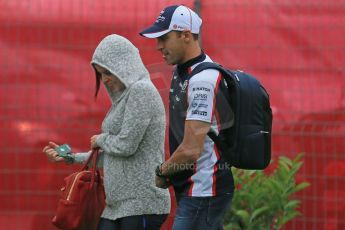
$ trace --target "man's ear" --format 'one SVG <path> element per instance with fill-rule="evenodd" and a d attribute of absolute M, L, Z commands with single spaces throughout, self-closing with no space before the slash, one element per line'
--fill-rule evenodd
<path fill-rule="evenodd" d="M 193 36 L 190 30 L 186 30 L 182 32 L 183 37 L 184 35 L 184 39 L 186 42 L 190 42 L 193 38 Z"/>

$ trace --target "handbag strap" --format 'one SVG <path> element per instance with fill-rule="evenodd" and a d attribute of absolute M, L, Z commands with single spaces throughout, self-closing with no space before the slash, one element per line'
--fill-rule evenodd
<path fill-rule="evenodd" d="M 90 155 L 84 165 L 81 171 L 88 170 L 89 168 L 89 164 L 92 159 L 92 168 L 90 170 L 92 174 L 91 175 L 91 179 L 90 188 L 92 188 L 94 184 L 97 172 L 97 163 L 99 155 L 99 152 L 100 148 L 94 148 L 96 149 L 92 149 L 92 151 Z"/>

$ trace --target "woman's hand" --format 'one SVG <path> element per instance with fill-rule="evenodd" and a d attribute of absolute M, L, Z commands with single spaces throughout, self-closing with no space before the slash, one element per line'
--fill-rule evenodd
<path fill-rule="evenodd" d="M 97 139 L 99 135 L 96 135 L 92 136 L 90 140 L 91 144 L 91 149 L 94 149 L 99 147 L 101 147 L 97 145 L 96 140 Z"/>
<path fill-rule="evenodd" d="M 49 142 L 49 145 L 45 146 L 42 151 L 45 153 L 48 159 L 48 161 L 55 163 L 59 162 L 63 162 L 65 161 L 64 158 L 58 156 L 58 154 L 54 149 L 59 146 L 57 144 L 53 142 Z"/>

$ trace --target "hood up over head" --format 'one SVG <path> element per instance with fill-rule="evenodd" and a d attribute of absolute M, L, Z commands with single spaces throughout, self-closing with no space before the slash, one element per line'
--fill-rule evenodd
<path fill-rule="evenodd" d="M 149 79 L 149 73 L 143 63 L 140 56 L 139 51 L 130 41 L 123 37 L 115 34 L 113 34 L 104 38 L 97 46 L 93 55 L 91 63 L 92 65 L 96 64 L 104 68 L 105 68 L 118 78 L 125 86 L 127 88 L 123 91 L 127 91 L 130 88 L 132 84 L 142 79 Z M 120 94 L 124 94 L 124 92 L 118 93 L 111 92 L 107 86 L 108 95 L 109 94 L 114 103 L 115 99 L 119 99 Z"/>

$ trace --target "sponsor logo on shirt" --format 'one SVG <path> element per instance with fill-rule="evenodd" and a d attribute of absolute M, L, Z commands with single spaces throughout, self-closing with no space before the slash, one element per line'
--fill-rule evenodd
<path fill-rule="evenodd" d="M 194 99 L 197 100 L 207 100 L 208 95 L 206 94 L 198 93 L 194 95 Z"/>
<path fill-rule="evenodd" d="M 210 92 L 210 89 L 205 87 L 196 87 L 191 90 L 193 91 L 201 91 Z"/>
<path fill-rule="evenodd" d="M 180 82 L 179 86 L 181 87 L 181 92 L 185 92 L 186 89 L 188 85 L 188 80 L 187 80 L 185 81 L 184 81 L 183 86 Z"/>
<path fill-rule="evenodd" d="M 203 108 L 208 108 L 208 105 L 206 104 L 199 104 L 198 107 Z"/>
<path fill-rule="evenodd" d="M 192 106 L 193 108 L 197 107 L 202 108 L 208 108 L 208 106 L 209 105 L 200 103 L 194 102 L 193 101 Z"/>
<path fill-rule="evenodd" d="M 192 113 L 192 115 L 198 115 L 203 116 L 207 116 L 207 111 L 205 111 L 193 110 Z"/>

